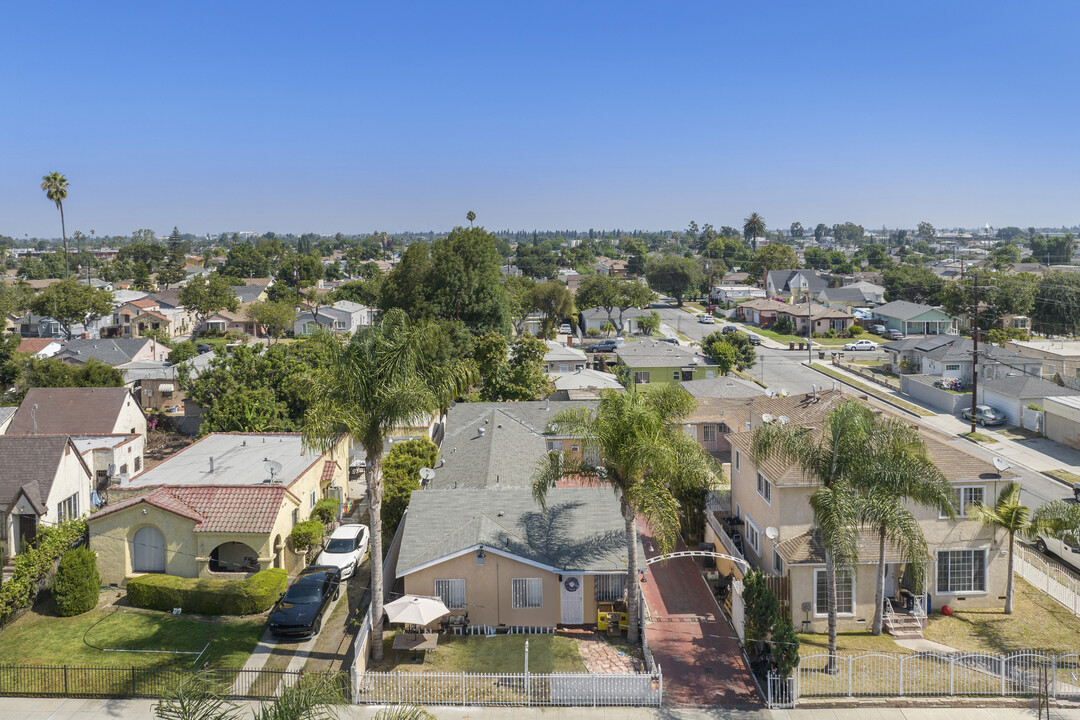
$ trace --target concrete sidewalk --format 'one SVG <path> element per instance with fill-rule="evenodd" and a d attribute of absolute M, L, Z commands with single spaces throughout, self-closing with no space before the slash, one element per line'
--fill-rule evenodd
<path fill-rule="evenodd" d="M 750 710 L 653 708 L 561 708 L 477 707 L 440 707 L 427 709 L 442 720 L 567 720 L 571 718 L 587 720 L 705 720 L 721 718 L 739 720 L 949 720 L 962 716 L 966 720 L 1034 720 L 1037 716 L 1033 703 L 1030 708 L 1020 707 L 986 708 L 899 708 L 878 706 L 861 708 L 788 710 Z M 152 700 L 110 700 L 5 698 L 0 704 L 0 720 L 151 720 L 155 717 Z M 346 706 L 339 710 L 338 717 L 344 720 L 369 720 L 379 711 L 379 706 Z M 1064 708 L 1051 708 L 1051 717 L 1057 720 L 1080 720 L 1080 708 L 1071 706 Z M 251 717 L 258 703 L 240 703 L 247 711 L 241 717 Z"/>

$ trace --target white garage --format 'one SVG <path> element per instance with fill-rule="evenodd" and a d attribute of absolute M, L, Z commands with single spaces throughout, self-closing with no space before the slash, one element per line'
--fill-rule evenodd
<path fill-rule="evenodd" d="M 1044 433 L 1050 440 L 1066 445 L 1075 449 L 1080 449 L 1080 395 L 1047 398 L 1044 406 L 1045 414 L 1045 426 Z"/>
<path fill-rule="evenodd" d="M 1018 374 L 1010 376 L 979 381 L 978 402 L 992 406 L 1004 412 L 1010 425 L 1020 426 L 1024 408 L 1029 405 L 1043 407 L 1047 398 L 1075 395 L 1076 391 L 1029 375 Z"/>

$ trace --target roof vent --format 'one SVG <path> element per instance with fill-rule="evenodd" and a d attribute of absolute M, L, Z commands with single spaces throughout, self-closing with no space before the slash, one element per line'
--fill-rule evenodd
<path fill-rule="evenodd" d="M 213 457 L 209 457 L 209 473 L 212 474 L 214 473 L 214 459 Z"/>
<path fill-rule="evenodd" d="M 482 437 L 481 438 L 485 436 L 485 428 L 483 427 L 479 427 L 478 430 L 478 437 Z"/>

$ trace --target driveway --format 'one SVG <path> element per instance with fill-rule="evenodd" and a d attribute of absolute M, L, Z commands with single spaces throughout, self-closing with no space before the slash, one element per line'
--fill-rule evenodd
<path fill-rule="evenodd" d="M 759 708 L 763 705 L 734 633 L 722 615 L 694 560 L 690 558 L 678 558 L 650 565 L 641 587 L 650 612 L 644 630 L 655 661 L 662 669 L 664 686 L 664 705 L 670 707 L 723 706 L 727 708 Z M 642 540 L 647 559 L 661 554 L 647 526 L 639 519 Z M 680 538 L 676 550 L 687 549 Z"/>

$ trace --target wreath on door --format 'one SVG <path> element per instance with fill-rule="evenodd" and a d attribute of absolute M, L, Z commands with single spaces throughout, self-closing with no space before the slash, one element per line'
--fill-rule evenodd
<path fill-rule="evenodd" d="M 578 578 L 572 576 L 565 579 L 564 584 L 565 589 L 569 592 L 576 592 L 580 585 Z"/>

